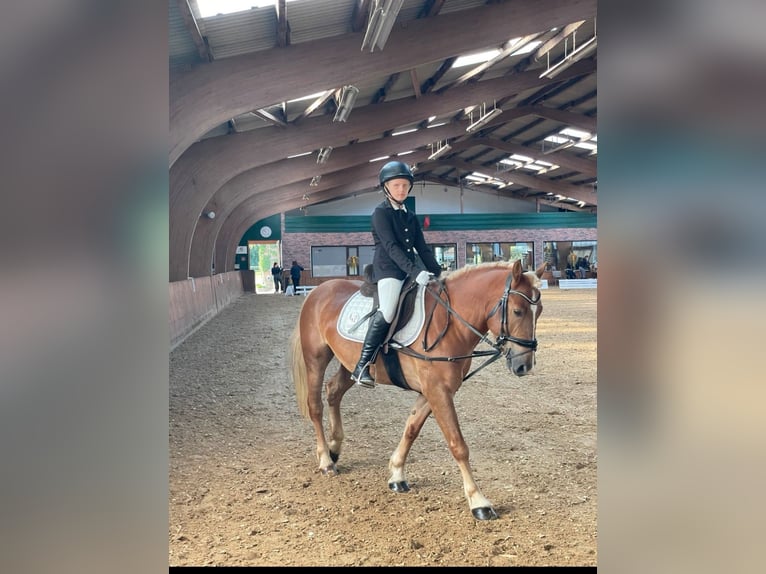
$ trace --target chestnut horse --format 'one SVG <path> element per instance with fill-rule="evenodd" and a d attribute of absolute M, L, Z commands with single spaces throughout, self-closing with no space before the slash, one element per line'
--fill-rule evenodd
<path fill-rule="evenodd" d="M 389 346 L 389 352 L 398 352 L 401 371 L 407 386 L 418 393 L 400 441 L 389 461 L 389 489 L 403 493 L 410 489 L 405 474 L 405 462 L 413 443 L 429 415 L 433 414 L 461 471 L 465 495 L 474 518 L 481 520 L 496 519 L 497 515 L 490 501 L 483 495 L 474 479 L 469 462 L 469 451 L 461 432 L 453 398 L 465 379 L 500 356 L 505 356 L 508 369 L 517 376 L 525 376 L 533 371 L 537 342 L 535 337 L 536 321 L 542 311 L 539 287 L 544 265 L 534 272 L 523 272 L 520 261 L 496 262 L 464 267 L 430 283 L 425 290 L 426 321 L 415 342 L 408 347 Z M 344 437 L 340 408 L 342 397 L 354 385 L 350 375 L 361 352 L 361 343 L 342 338 L 337 329 L 337 320 L 346 301 L 360 289 L 360 281 L 333 279 L 321 284 L 311 291 L 303 303 L 298 322 L 292 335 L 290 357 L 298 404 L 301 414 L 312 422 L 316 434 L 319 468 L 323 474 L 334 476 Z M 322 394 L 325 371 L 333 356 L 339 360 L 340 369 L 326 384 L 326 397 L 329 410 L 329 442 L 324 432 Z M 394 384 L 384 366 L 381 351 L 370 371 L 378 384 Z M 489 357 L 482 366 L 469 373 L 472 359 L 479 356 Z M 492 351 L 477 351 L 476 347 L 482 341 L 491 345 Z M 358 392 L 375 392 L 361 388 Z"/>

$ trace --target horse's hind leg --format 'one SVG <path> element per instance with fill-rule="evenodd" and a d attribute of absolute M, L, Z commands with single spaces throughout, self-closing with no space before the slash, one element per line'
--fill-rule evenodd
<path fill-rule="evenodd" d="M 397 447 L 393 453 L 389 461 L 389 470 L 391 474 L 388 481 L 389 488 L 393 491 L 398 492 L 406 492 L 410 490 L 409 484 L 406 479 L 405 467 L 405 463 L 413 443 L 419 434 L 424 424 L 431 412 L 431 409 L 427 401 L 422 395 L 418 395 L 415 403 L 406 422 L 404 431 L 401 439 Z"/>
<path fill-rule="evenodd" d="M 326 391 L 328 407 L 329 429 L 329 454 L 333 462 L 337 462 L 341 452 L 344 433 L 340 409 L 341 402 L 344 395 L 353 384 L 353 381 L 350 376 L 350 372 L 341 365 L 338 371 L 326 384 Z"/>
<path fill-rule="evenodd" d="M 325 436 L 323 420 L 322 386 L 326 368 L 332 358 L 332 353 L 328 347 L 315 349 L 311 352 L 306 352 L 308 347 L 304 346 L 304 357 L 306 365 L 306 380 L 308 388 L 308 414 L 314 428 L 317 442 L 316 451 L 319 464 L 319 470 L 324 474 L 333 476 L 338 473 Z"/>

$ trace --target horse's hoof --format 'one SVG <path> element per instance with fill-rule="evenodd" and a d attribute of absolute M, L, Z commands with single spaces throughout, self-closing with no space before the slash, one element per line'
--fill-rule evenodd
<path fill-rule="evenodd" d="M 327 467 L 321 468 L 320 469 L 321 473 L 326 476 L 335 476 L 339 473 L 335 464 L 333 464 Z"/>
<path fill-rule="evenodd" d="M 330 451 L 330 456 L 331 458 L 334 463 L 338 461 L 339 457 L 339 453 L 337 453 Z"/>
<path fill-rule="evenodd" d="M 481 507 L 472 509 L 472 513 L 475 519 L 480 520 L 493 520 L 498 518 L 498 515 L 492 507 Z"/>
<path fill-rule="evenodd" d="M 407 492 L 411 489 L 406 481 L 402 481 L 398 482 L 392 482 L 388 484 L 390 490 L 397 492 Z"/>

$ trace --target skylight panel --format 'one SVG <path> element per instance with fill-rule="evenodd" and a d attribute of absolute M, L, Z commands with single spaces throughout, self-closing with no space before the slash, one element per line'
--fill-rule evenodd
<path fill-rule="evenodd" d="M 410 129 L 405 129 L 398 131 L 394 132 L 390 135 L 395 136 L 396 136 L 414 132 L 418 130 L 418 128 L 408 128 Z"/>
<path fill-rule="evenodd" d="M 316 99 L 325 95 L 326 94 L 325 90 L 320 92 L 304 96 L 294 99 L 288 100 L 288 103 L 293 102 L 297 102 L 310 99 Z"/>
<path fill-rule="evenodd" d="M 572 140 L 568 138 L 556 135 L 550 135 L 543 140 L 546 141 L 556 144 L 562 144 Z"/>
<path fill-rule="evenodd" d="M 574 137 L 580 139 L 591 138 L 591 133 L 583 130 L 579 130 L 572 128 L 566 128 L 558 132 L 562 135 Z"/>
<path fill-rule="evenodd" d="M 204 18 L 219 15 L 245 11 L 255 8 L 274 6 L 274 0 L 198 0 L 197 2 L 201 17 Z M 294 0 L 286 0 L 288 3 Z"/>
<path fill-rule="evenodd" d="M 499 55 L 500 51 L 499 49 L 494 49 L 492 50 L 458 57 L 453 64 L 451 68 L 456 68 L 483 63 Z"/>
<path fill-rule="evenodd" d="M 526 163 L 530 163 L 534 161 L 533 158 L 526 156 L 518 154 L 512 154 L 509 159 L 520 161 Z"/>
<path fill-rule="evenodd" d="M 528 54 L 537 48 L 542 42 L 538 40 L 533 41 L 528 43 L 512 53 L 511 55 L 515 56 Z"/>
<path fill-rule="evenodd" d="M 594 150 L 597 149 L 597 144 L 589 141 L 585 141 L 587 142 L 580 142 L 576 143 L 573 147 L 577 147 L 590 150 Z"/>

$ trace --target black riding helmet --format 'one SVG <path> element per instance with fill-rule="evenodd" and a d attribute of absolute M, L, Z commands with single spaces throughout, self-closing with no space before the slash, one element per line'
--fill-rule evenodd
<path fill-rule="evenodd" d="M 385 183 L 393 179 L 402 178 L 407 179 L 410 183 L 410 192 L 414 181 L 414 177 L 410 168 L 406 163 L 399 161 L 392 161 L 386 163 L 381 169 L 379 173 L 379 182 L 386 195 L 391 201 L 395 201 L 391 196 L 386 188 Z"/>

